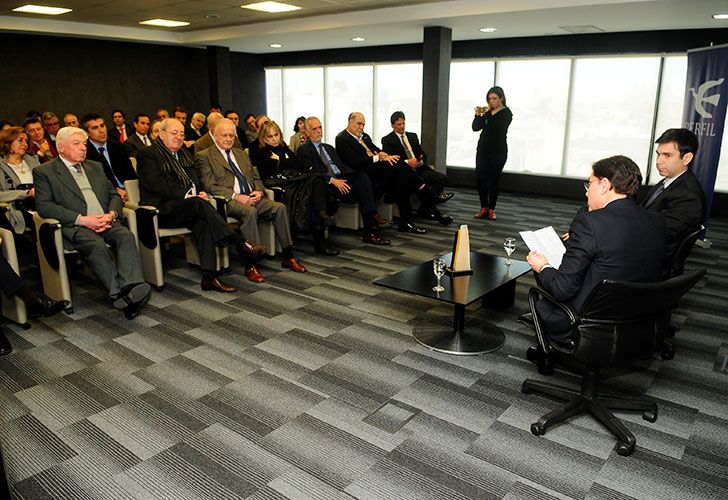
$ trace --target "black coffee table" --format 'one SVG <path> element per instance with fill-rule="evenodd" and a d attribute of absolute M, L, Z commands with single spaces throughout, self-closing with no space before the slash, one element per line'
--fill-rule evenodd
<path fill-rule="evenodd" d="M 457 277 L 443 276 L 441 283 L 445 290 L 439 293 L 432 290 L 436 283 L 436 278 L 433 273 L 432 259 L 395 274 L 373 281 L 374 284 L 397 290 L 414 294 L 453 304 L 454 308 L 453 318 L 434 318 L 421 320 L 414 326 L 413 335 L 418 342 L 434 350 L 452 354 L 473 355 L 491 352 L 500 348 L 505 342 L 505 334 L 496 326 L 474 318 L 465 318 L 465 307 L 479 299 L 483 299 L 483 306 L 490 309 L 503 310 L 512 306 L 515 299 L 516 279 L 532 270 L 525 261 L 513 260 L 510 266 L 505 264 L 507 258 L 475 252 L 469 252 L 473 274 Z M 452 253 L 442 256 L 449 264 Z"/>

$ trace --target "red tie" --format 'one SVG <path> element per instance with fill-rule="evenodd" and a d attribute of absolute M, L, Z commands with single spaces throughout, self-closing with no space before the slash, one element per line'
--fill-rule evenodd
<path fill-rule="evenodd" d="M 124 128 L 123 126 L 118 128 L 120 133 L 120 142 L 124 143 L 126 139 L 125 132 L 125 126 Z"/>

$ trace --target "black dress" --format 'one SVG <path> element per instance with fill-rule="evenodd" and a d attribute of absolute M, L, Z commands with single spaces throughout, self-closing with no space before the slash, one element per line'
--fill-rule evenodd
<path fill-rule="evenodd" d="M 481 116 L 476 115 L 472 124 L 472 131 L 481 131 L 478 143 L 476 157 L 476 176 L 481 207 L 495 209 L 499 191 L 499 178 L 507 159 L 508 150 L 506 138 L 508 128 L 512 120 L 512 112 L 506 106 L 494 114 L 490 111 Z"/>
<path fill-rule="evenodd" d="M 303 231 L 316 229 L 319 215 L 326 212 L 326 182 L 322 175 L 307 167 L 304 161 L 295 155 L 284 142 L 277 146 L 265 145 L 251 151 L 251 161 L 257 168 L 264 185 L 269 188 L 279 187 L 283 189 L 283 197 L 281 201 L 287 206 L 294 230 Z M 272 157 L 272 153 L 278 156 L 278 160 Z"/>

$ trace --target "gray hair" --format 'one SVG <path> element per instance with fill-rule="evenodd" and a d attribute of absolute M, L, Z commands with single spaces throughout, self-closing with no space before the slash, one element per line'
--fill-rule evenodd
<path fill-rule="evenodd" d="M 207 121 L 208 131 L 209 129 L 211 133 L 214 129 L 216 125 L 219 120 L 224 118 L 222 114 L 217 112 L 211 112 L 207 117 Z"/>
<path fill-rule="evenodd" d="M 235 130 L 235 125 L 233 121 L 227 118 L 222 118 L 214 123 L 214 126 L 212 130 L 214 136 L 214 132 L 217 128 L 217 127 L 224 124 L 228 124 L 232 126 L 234 132 Z"/>
<path fill-rule="evenodd" d="M 318 117 L 314 116 L 309 116 L 309 117 L 305 119 L 304 124 L 305 129 L 307 130 L 311 130 L 310 121 L 315 119 L 321 122 L 321 121 Z"/>
<path fill-rule="evenodd" d="M 75 127 L 62 127 L 56 135 L 56 143 L 65 143 L 72 137 L 76 135 L 82 135 L 84 140 L 88 140 L 88 135 L 83 129 Z"/>
<path fill-rule="evenodd" d="M 159 125 L 159 130 L 162 131 L 166 131 L 168 128 L 169 124 L 173 121 L 179 122 L 180 121 L 175 118 L 167 118 L 163 120 L 162 120 Z"/>
<path fill-rule="evenodd" d="M 206 118 L 204 114 L 200 112 L 195 112 L 192 116 L 192 118 L 199 118 L 203 120 Z"/>

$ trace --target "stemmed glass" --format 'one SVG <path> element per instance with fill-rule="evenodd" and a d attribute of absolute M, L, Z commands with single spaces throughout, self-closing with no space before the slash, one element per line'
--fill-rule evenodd
<path fill-rule="evenodd" d="M 504 248 L 507 254 L 506 265 L 510 266 L 512 263 L 510 256 L 514 251 L 516 247 L 516 242 L 515 238 L 511 237 L 506 237 L 504 240 Z"/>
<path fill-rule="evenodd" d="M 441 284 L 441 279 L 445 272 L 446 266 L 446 261 L 443 259 L 438 257 L 433 260 L 433 271 L 437 279 L 437 285 L 431 289 L 434 291 L 439 292 L 446 290 Z"/>

